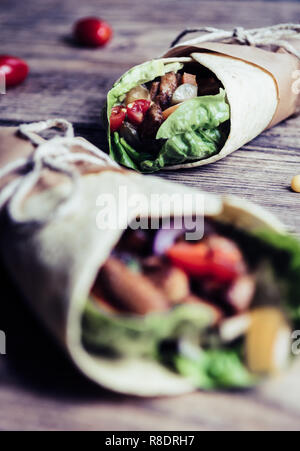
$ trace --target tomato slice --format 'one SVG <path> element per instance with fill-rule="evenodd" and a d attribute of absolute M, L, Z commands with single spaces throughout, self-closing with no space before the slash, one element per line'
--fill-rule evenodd
<path fill-rule="evenodd" d="M 216 281 L 227 282 L 233 281 L 238 275 L 244 272 L 244 265 L 242 255 L 235 243 L 225 238 L 214 235 L 198 243 L 192 244 L 185 242 L 181 242 L 174 245 L 165 252 L 174 265 L 179 267 L 192 276 L 197 276 L 208 277 Z"/>
<path fill-rule="evenodd" d="M 151 104 L 150 100 L 144 99 L 138 99 L 140 100 L 136 100 L 135 103 L 141 109 L 143 113 L 146 113 L 149 108 L 150 108 L 150 104 Z"/>
<path fill-rule="evenodd" d="M 143 120 L 145 114 L 149 108 L 151 103 L 149 100 L 143 99 L 139 99 L 127 105 L 127 115 L 128 121 L 135 125 L 139 125 Z"/>
<path fill-rule="evenodd" d="M 120 106 L 116 106 L 112 108 L 110 119 L 110 128 L 112 132 L 114 132 L 118 130 L 122 125 L 126 117 L 126 110 L 124 107 Z"/>

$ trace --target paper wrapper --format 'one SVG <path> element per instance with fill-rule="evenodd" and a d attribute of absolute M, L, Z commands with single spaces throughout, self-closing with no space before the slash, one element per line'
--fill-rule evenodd
<path fill-rule="evenodd" d="M 79 196 L 80 206 L 66 216 L 54 220 L 42 227 L 37 227 L 29 223 L 13 224 L 3 211 L 1 222 L 0 252 L 13 280 L 19 288 L 32 309 L 63 347 L 80 370 L 89 378 L 105 387 L 119 392 L 141 396 L 172 395 L 193 391 L 194 387 L 185 379 L 176 375 L 154 361 L 138 359 L 127 359 L 113 360 L 88 353 L 81 344 L 81 317 L 92 286 L 100 268 L 123 233 L 120 228 L 100 230 L 96 224 L 97 215 L 101 212 L 101 208 L 97 203 L 98 196 L 106 193 L 118 198 L 120 186 L 126 187 L 128 195 L 142 193 L 148 198 L 153 194 L 189 194 L 199 192 L 176 184 L 142 176 L 132 172 L 107 168 L 82 175 Z M 249 230 L 258 227 L 264 227 L 283 232 L 283 226 L 271 215 L 259 207 L 236 198 L 222 198 L 205 193 L 204 214 Z M 35 192 L 25 201 L 23 209 L 24 221 L 52 209 L 64 191 L 68 189 L 68 184 L 52 180 L 52 186 L 47 187 L 39 185 Z M 11 159 L 21 155 L 29 155 L 34 149 L 29 143 L 15 136 L 15 129 L 10 129 L 0 133 L 0 167 Z M 132 213 L 124 223 L 124 228 L 138 214 L 142 215 L 146 213 L 141 210 Z M 171 212 L 175 216 L 181 215 L 176 203 Z M 192 207 L 190 214 L 203 214 L 203 209 L 198 210 Z M 80 148 L 80 137 L 77 144 Z"/>
<path fill-rule="evenodd" d="M 273 52 L 250 46 L 244 46 L 235 44 L 215 43 L 204 43 L 196 45 L 190 41 L 169 50 L 163 57 L 178 57 L 189 56 L 212 71 L 222 83 L 226 91 L 228 102 L 230 106 L 230 132 L 227 140 L 219 153 L 209 158 L 191 163 L 170 166 L 163 169 L 178 169 L 205 165 L 219 160 L 233 152 L 260 134 L 264 130 L 273 126 L 296 112 L 300 102 L 299 83 L 298 84 L 300 65 L 300 60 L 296 57 L 281 50 Z M 296 42 L 295 46 L 300 44 Z"/>

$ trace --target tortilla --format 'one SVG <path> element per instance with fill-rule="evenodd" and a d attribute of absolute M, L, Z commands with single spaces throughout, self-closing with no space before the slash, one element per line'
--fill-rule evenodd
<path fill-rule="evenodd" d="M 193 391 L 195 386 L 191 382 L 173 373 L 158 363 L 147 360 L 127 359 L 113 360 L 91 354 L 82 346 L 81 319 L 87 298 L 100 268 L 121 236 L 125 227 L 138 215 L 142 216 L 148 213 L 142 204 L 137 211 L 133 209 L 118 229 L 108 228 L 101 230 L 96 226 L 97 216 L 102 211 L 98 195 L 107 194 L 118 197 L 120 187 L 126 188 L 128 196 L 140 193 L 148 200 L 152 194 L 184 195 L 199 194 L 199 191 L 155 178 L 142 176 L 135 173 L 110 167 L 109 164 L 96 172 L 83 175 L 80 180 L 79 202 L 80 208 L 76 207 L 65 216 L 54 219 L 42 226 L 37 226 L 31 223 L 31 218 L 41 214 L 41 209 L 46 216 L 70 187 L 61 181 L 54 186 L 37 190 L 24 202 L 22 213 L 23 222 L 16 224 L 7 215 L 2 215 L 2 232 L 0 238 L 0 253 L 14 281 L 32 309 L 65 350 L 82 373 L 100 385 L 118 392 L 142 396 L 174 395 Z M 284 228 L 279 221 L 266 211 L 243 200 L 230 197 L 224 198 L 204 193 L 204 215 L 250 230 L 263 227 L 283 233 Z M 192 205 L 185 210 L 185 214 L 203 214 L 203 207 Z M 174 203 L 171 212 L 173 216 L 181 215 L 178 204 Z M 24 145 L 23 151 L 28 153 L 28 146 Z M 0 164 L 4 154 L 0 152 Z M 6 148 L 5 159 L 9 153 Z"/>
<path fill-rule="evenodd" d="M 266 129 L 272 127 L 296 112 L 300 101 L 299 90 L 293 88 L 295 81 L 295 75 L 300 68 L 300 62 L 298 58 L 280 49 L 276 52 L 267 51 L 256 47 L 222 43 L 206 43 L 197 45 L 197 38 L 181 44 L 171 49 L 164 55 L 165 57 L 190 56 L 195 60 L 212 71 L 222 83 L 226 91 L 231 113 L 230 122 L 230 133 L 227 140 L 219 153 L 209 158 L 191 163 L 170 166 L 163 169 L 176 169 L 200 166 L 218 161 L 236 150 L 257 136 Z"/>
<path fill-rule="evenodd" d="M 188 58 L 209 69 L 221 82 L 225 90 L 230 110 L 230 130 L 227 139 L 220 149 L 212 156 L 195 161 L 165 166 L 161 169 L 172 170 L 201 166 L 218 161 L 241 147 L 253 139 L 265 130 L 272 127 L 296 112 L 300 104 L 300 93 L 297 80 L 299 78 L 300 60 L 295 56 L 280 48 L 275 52 L 251 46 L 214 42 L 197 43 L 197 39 L 193 39 L 172 48 L 157 61 L 172 62 L 176 61 L 188 62 Z"/>
<path fill-rule="evenodd" d="M 200 160 L 195 162 L 164 167 L 166 170 L 200 166 L 215 162 L 223 158 L 253 139 L 263 131 L 270 123 L 275 113 L 278 103 L 276 87 L 274 80 L 271 75 L 250 64 L 240 60 L 217 54 L 193 53 L 192 58 L 213 72 L 222 83 L 225 89 L 227 98 L 230 108 L 230 130 L 228 138 L 222 149 L 216 154 L 206 159 Z"/>

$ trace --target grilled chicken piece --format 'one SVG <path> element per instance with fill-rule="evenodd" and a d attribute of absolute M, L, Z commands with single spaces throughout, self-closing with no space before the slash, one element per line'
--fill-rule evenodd
<path fill-rule="evenodd" d="M 156 96 L 158 92 L 160 83 L 159 81 L 155 81 L 153 82 L 152 83 L 150 89 L 150 99 L 153 100 Z"/>
<path fill-rule="evenodd" d="M 144 139 L 155 139 L 156 134 L 162 122 L 163 122 L 163 118 L 162 111 L 159 105 L 155 103 L 153 103 L 147 112 L 144 119 L 139 128 L 139 133 L 141 138 Z"/>
<path fill-rule="evenodd" d="M 171 102 L 172 96 L 178 85 L 178 82 L 176 74 L 174 72 L 170 72 L 161 77 L 161 80 L 159 88 L 159 94 L 155 97 L 155 102 L 159 104 L 163 110 L 169 107 Z"/>
<path fill-rule="evenodd" d="M 103 310 L 108 313 L 115 313 L 113 314 L 120 313 L 120 312 L 105 296 L 102 289 L 101 290 L 100 284 L 96 281 L 95 285 L 91 291 L 91 295 L 94 300 L 102 309 Z"/>
<path fill-rule="evenodd" d="M 151 312 L 164 311 L 168 309 L 168 301 L 163 292 L 159 289 L 145 276 L 140 273 L 136 273 L 131 270 L 123 263 L 114 257 L 110 257 L 103 266 L 99 275 L 98 281 L 101 285 L 106 297 L 111 298 L 114 302 L 130 312 L 143 315 Z"/>

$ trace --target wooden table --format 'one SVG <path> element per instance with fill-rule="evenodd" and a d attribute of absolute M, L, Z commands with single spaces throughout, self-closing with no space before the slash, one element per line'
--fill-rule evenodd
<path fill-rule="evenodd" d="M 254 27 L 284 22 L 295 22 L 299 20 L 300 6 L 298 2 L 155 0 L 144 2 L 125 0 L 88 0 L 82 3 L 75 0 L 19 1 L 1 0 L 0 17 L 0 32 L 1 52 L 17 55 L 28 61 L 31 71 L 30 76 L 24 84 L 0 97 L 1 112 L 0 125 L 11 125 L 58 116 L 64 117 L 73 122 L 77 131 L 100 147 L 105 148 L 105 135 L 99 124 L 100 110 L 107 92 L 113 81 L 129 67 L 163 53 L 173 38 L 183 27 L 203 24 L 228 28 L 238 25 Z M 111 430 L 158 429 L 197 429 L 201 430 L 222 429 L 300 429 L 300 367 L 299 363 L 283 378 L 272 382 L 256 391 L 244 393 L 197 393 L 170 399 L 166 398 L 145 400 L 116 395 L 100 389 L 78 375 L 21 302 L 14 287 L 5 282 L 1 297 L 0 329 L 7 333 L 7 356 L 0 356 L 0 429 L 107 429 Z M 300 195 L 292 193 L 289 188 L 291 177 L 300 172 L 300 141 L 299 118 L 293 117 L 262 135 L 231 156 L 211 166 L 162 174 L 170 179 L 213 192 L 237 194 L 259 203 L 278 215 L 294 233 L 300 232 Z M 100 15 L 113 25 L 115 33 L 112 43 L 102 50 L 79 49 L 70 39 L 71 26 L 78 17 Z"/>

